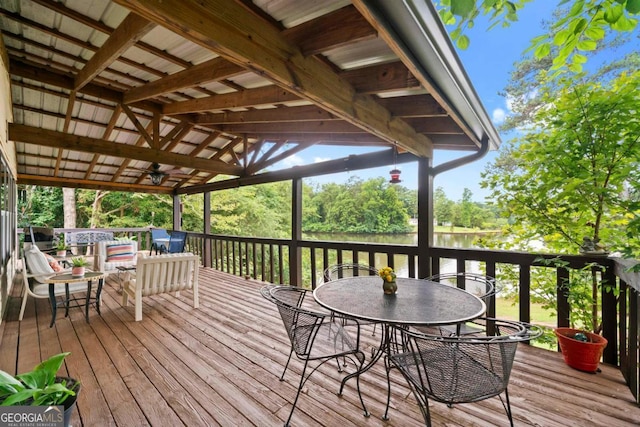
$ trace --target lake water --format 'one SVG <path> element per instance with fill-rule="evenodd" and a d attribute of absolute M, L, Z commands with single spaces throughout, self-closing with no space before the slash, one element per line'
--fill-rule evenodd
<path fill-rule="evenodd" d="M 339 233 L 303 233 L 303 239 L 314 240 L 346 242 L 403 244 L 410 245 L 417 245 L 417 233 L 401 234 L 361 234 Z M 463 248 L 479 248 L 473 244 L 475 238 L 479 235 L 470 233 L 466 234 L 460 233 L 434 233 L 434 245 L 440 247 Z M 408 264 L 406 258 L 402 257 L 397 257 L 394 261 L 394 267 L 399 276 L 408 276 Z M 440 265 L 440 269 L 441 273 L 456 272 L 456 261 L 451 259 L 442 259 Z M 380 254 L 376 254 L 376 267 L 387 265 L 386 255 Z M 477 262 L 469 262 L 466 268 L 468 272 L 480 272 L 480 268 Z"/>

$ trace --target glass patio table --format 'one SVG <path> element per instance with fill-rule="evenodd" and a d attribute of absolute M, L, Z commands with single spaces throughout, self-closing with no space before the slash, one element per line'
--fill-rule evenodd
<path fill-rule="evenodd" d="M 390 324 L 410 326 L 432 326 L 460 324 L 481 317 L 486 311 L 485 303 L 475 295 L 458 288 L 431 281 L 409 278 L 396 278 L 398 289 L 395 295 L 384 295 L 382 288 L 382 279 L 377 276 L 356 276 L 326 282 L 316 289 L 313 294 L 317 303 L 334 313 L 370 322 L 376 322 L 382 325 L 382 335 L 380 345 L 374 353 L 370 361 L 360 371 L 352 373 L 342 380 L 339 395 L 348 380 L 367 371 L 389 350 L 392 343 L 389 331 Z"/>

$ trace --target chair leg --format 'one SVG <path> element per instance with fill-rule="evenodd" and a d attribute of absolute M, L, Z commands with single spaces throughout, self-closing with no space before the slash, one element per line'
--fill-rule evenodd
<path fill-rule="evenodd" d="M 23 300 L 21 305 L 21 309 L 19 315 L 19 321 L 22 321 L 25 310 L 28 297 L 29 296 L 27 291 L 25 290 L 24 289 Z"/>
<path fill-rule="evenodd" d="M 290 362 L 293 352 L 294 352 L 293 347 L 292 347 L 290 351 L 288 359 L 286 363 L 282 374 L 280 378 L 280 381 L 284 381 L 284 376 L 288 367 L 288 365 Z"/>
<path fill-rule="evenodd" d="M 505 406 L 505 401 L 503 400 L 501 395 L 499 395 L 499 397 L 504 408 L 506 412 L 510 422 L 510 426 L 513 427 L 513 421 L 509 398 L 508 393 L 508 389 L 505 389 L 505 394 L 506 404 Z"/>
<path fill-rule="evenodd" d="M 301 375 L 299 386 L 297 391 L 296 396 L 293 402 L 291 411 L 288 418 L 285 423 L 285 427 L 288 427 L 297 403 L 297 402 L 305 381 L 305 374 L 308 363 L 308 360 L 305 360 Z"/>

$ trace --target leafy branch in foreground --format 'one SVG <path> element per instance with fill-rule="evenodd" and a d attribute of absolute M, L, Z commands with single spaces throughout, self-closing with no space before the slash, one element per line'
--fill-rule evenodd
<path fill-rule="evenodd" d="M 635 17 L 640 13 L 640 0 L 563 0 L 558 4 L 567 8 L 552 24 L 548 33 L 534 38 L 528 50 L 533 52 L 534 56 L 539 59 L 553 55 L 552 70 L 561 70 L 565 67 L 572 72 L 578 73 L 582 71 L 583 65 L 587 60 L 586 52 L 594 51 L 610 32 L 632 32 L 637 26 L 638 22 Z M 470 39 L 464 32 L 474 27 L 476 19 L 480 16 L 488 16 L 490 29 L 498 25 L 505 27 L 518 20 L 518 15 L 530 0 L 516 0 L 512 1 L 496 0 L 438 0 L 434 1 L 444 24 L 455 28 L 449 33 L 458 48 L 465 50 L 470 45 Z"/>

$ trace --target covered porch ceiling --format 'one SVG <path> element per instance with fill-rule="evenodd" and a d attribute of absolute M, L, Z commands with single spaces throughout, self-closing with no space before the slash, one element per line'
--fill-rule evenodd
<path fill-rule="evenodd" d="M 432 157 L 434 149 L 478 151 L 483 143 L 495 150 L 501 141 L 466 75 L 430 0 L 385 1 L 381 0 L 204 0 L 4 0 L 0 9 L 0 32 L 9 58 L 14 121 L 9 127 L 9 139 L 16 142 L 18 183 L 122 191 L 181 193 L 206 189 L 206 184 L 222 176 L 251 177 L 270 169 L 281 160 L 314 145 L 336 146 L 395 147 L 419 157 Z M 157 172 L 157 186 L 152 183 L 149 172 Z M 377 162 L 388 157 L 389 150 L 382 150 Z"/>

